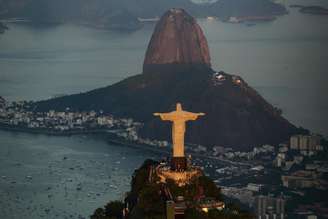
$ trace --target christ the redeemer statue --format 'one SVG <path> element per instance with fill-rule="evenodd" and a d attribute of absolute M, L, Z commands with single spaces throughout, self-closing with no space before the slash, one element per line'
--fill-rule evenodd
<path fill-rule="evenodd" d="M 195 120 L 200 116 L 206 115 L 203 113 L 194 113 L 185 111 L 184 112 L 180 103 L 176 103 L 176 111 L 174 111 L 167 113 L 154 113 L 155 116 L 160 116 L 161 119 L 165 121 L 169 121 L 173 122 L 172 133 L 173 150 L 172 169 L 177 170 L 182 170 L 186 168 L 186 161 L 184 153 L 184 142 L 185 128 L 185 124 L 186 122 L 191 120 Z"/>

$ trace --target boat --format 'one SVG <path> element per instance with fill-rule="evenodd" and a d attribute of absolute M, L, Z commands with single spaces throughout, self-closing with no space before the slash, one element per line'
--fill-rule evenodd
<path fill-rule="evenodd" d="M 159 17 L 149 18 L 142 18 L 138 17 L 138 20 L 141 22 L 156 22 L 160 20 L 160 18 Z"/>

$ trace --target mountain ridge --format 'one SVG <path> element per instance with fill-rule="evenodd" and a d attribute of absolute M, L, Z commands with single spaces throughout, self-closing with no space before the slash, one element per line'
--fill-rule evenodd
<path fill-rule="evenodd" d="M 224 84 L 216 85 L 215 71 L 203 66 L 193 66 L 193 70 L 186 72 L 175 72 L 144 74 L 133 76 L 116 84 L 81 94 L 77 94 L 49 100 L 38 102 L 36 110 L 45 111 L 52 109 L 64 112 L 68 107 L 72 111 L 100 110 L 118 117 L 127 117 L 145 123 L 139 134 L 145 138 L 157 139 L 170 141 L 170 124 L 161 122 L 152 116 L 153 112 L 167 111 L 173 109 L 176 102 L 181 102 L 186 110 L 204 112 L 208 115 L 197 123 L 187 124 L 186 142 L 208 146 L 221 145 L 246 150 L 250 149 L 254 146 L 265 144 L 277 144 L 288 139 L 289 135 L 296 133 L 297 128 L 284 119 L 276 109 L 262 98 L 255 90 L 251 88 L 240 78 L 242 85 L 236 85 L 233 81 L 234 76 L 220 72 L 227 77 Z M 193 79 L 186 80 L 186 76 Z"/>

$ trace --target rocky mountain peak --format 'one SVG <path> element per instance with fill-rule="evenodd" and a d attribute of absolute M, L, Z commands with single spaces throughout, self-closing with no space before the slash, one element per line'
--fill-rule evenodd
<path fill-rule="evenodd" d="M 155 71 L 163 67 L 163 65 L 173 65 L 175 66 L 180 65 L 184 66 L 197 65 L 201 64 L 202 65 L 210 66 L 210 55 L 207 41 L 201 29 L 196 20 L 183 9 L 174 8 L 167 11 L 156 25 L 155 30 L 151 38 L 145 57 L 143 71 L 146 72 L 150 72 Z"/>

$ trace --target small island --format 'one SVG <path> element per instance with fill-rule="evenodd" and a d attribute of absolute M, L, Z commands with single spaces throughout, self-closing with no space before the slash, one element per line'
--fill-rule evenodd
<path fill-rule="evenodd" d="M 291 8 L 299 8 L 299 12 L 306 14 L 321 15 L 328 15 L 328 8 L 326 8 L 321 6 L 313 5 L 306 6 L 297 4 L 294 4 L 289 6 Z"/>
<path fill-rule="evenodd" d="M 135 31 L 139 29 L 143 26 L 141 22 L 138 18 L 127 11 L 126 10 L 122 10 L 120 11 L 114 12 L 105 16 L 100 19 L 96 19 L 83 21 L 81 23 L 91 27 L 102 29 L 117 31 L 125 31 L 129 32 L 131 31 Z"/>
<path fill-rule="evenodd" d="M 321 15 L 328 15 L 328 8 L 323 7 L 319 6 L 305 6 L 299 9 L 301 10 L 298 10 L 302 13 L 310 14 Z"/>

